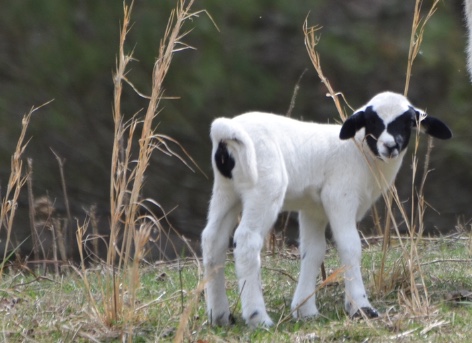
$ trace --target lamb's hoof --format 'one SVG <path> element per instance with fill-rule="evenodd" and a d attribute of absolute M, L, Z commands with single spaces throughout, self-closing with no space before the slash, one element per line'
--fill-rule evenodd
<path fill-rule="evenodd" d="M 260 312 L 256 310 L 249 317 L 246 321 L 247 325 L 253 328 L 262 327 L 267 328 L 273 326 L 274 324 L 270 317 L 265 313 L 260 313 Z"/>
<path fill-rule="evenodd" d="M 311 300 L 304 303 L 303 304 L 304 300 L 297 301 L 293 301 L 291 306 L 292 314 L 293 318 L 297 320 L 309 320 L 315 318 L 319 316 L 319 312 L 315 304 L 314 299 L 309 299 Z"/>
<path fill-rule="evenodd" d="M 303 311 L 297 310 L 292 312 L 294 313 L 292 314 L 294 319 L 297 320 L 307 321 L 315 319 L 320 316 L 318 310 L 307 311 Z"/>
<path fill-rule="evenodd" d="M 229 320 L 229 324 L 232 325 L 233 325 L 237 322 L 236 321 L 235 317 L 231 314 L 230 313 L 228 320 Z"/>
<path fill-rule="evenodd" d="M 218 316 L 212 321 L 211 325 L 218 326 L 227 326 L 235 324 L 235 320 L 234 316 L 230 313 L 229 314 L 223 313 L 222 314 Z"/>
<path fill-rule="evenodd" d="M 365 317 L 370 319 L 379 317 L 379 314 L 377 310 L 371 307 L 363 307 L 361 308 L 351 316 L 352 319 L 359 318 L 365 318 Z"/>

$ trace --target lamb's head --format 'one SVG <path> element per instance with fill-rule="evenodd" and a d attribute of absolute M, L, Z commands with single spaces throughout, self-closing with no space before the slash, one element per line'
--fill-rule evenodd
<path fill-rule="evenodd" d="M 341 139 L 348 139 L 354 137 L 359 130 L 364 129 L 364 138 L 366 142 L 373 154 L 384 161 L 398 157 L 403 150 L 405 150 L 409 142 L 411 130 L 419 125 L 421 130 L 434 137 L 441 139 L 448 139 L 453 136 L 450 130 L 441 120 L 426 115 L 424 111 L 418 109 L 411 105 L 407 98 L 400 94 L 389 92 L 385 92 L 377 95 L 366 104 L 349 117 L 344 123 L 339 134 Z"/>

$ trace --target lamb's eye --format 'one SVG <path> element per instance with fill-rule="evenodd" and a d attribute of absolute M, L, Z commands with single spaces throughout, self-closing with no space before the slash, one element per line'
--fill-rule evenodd
<path fill-rule="evenodd" d="M 370 118 L 369 117 L 368 122 L 369 125 L 374 127 L 377 126 L 378 122 L 375 118 Z"/>
<path fill-rule="evenodd" d="M 368 125 L 373 129 L 377 129 L 381 127 L 382 125 L 381 126 L 381 121 L 377 118 L 370 118 L 368 121 Z"/>
<path fill-rule="evenodd" d="M 405 121 L 405 126 L 409 128 L 415 127 L 417 124 L 416 117 L 415 119 L 414 117 L 410 119 Z"/>

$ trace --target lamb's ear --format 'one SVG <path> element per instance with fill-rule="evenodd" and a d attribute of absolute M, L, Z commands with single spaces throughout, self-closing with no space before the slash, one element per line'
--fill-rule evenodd
<path fill-rule="evenodd" d="M 363 110 L 359 110 L 351 115 L 343 124 L 341 128 L 339 137 L 343 140 L 349 139 L 355 136 L 355 135 L 357 131 L 365 126 L 365 111 Z"/>
<path fill-rule="evenodd" d="M 433 137 L 440 139 L 449 139 L 452 137 L 452 133 L 448 126 L 440 120 L 434 117 L 428 115 L 424 112 L 420 110 L 415 109 L 416 116 L 416 120 L 414 125 L 416 128 L 416 123 L 419 122 L 420 124 L 420 129 Z"/>

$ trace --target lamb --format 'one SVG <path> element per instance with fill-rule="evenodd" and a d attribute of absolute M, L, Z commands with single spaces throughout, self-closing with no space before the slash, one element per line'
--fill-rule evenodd
<path fill-rule="evenodd" d="M 345 310 L 351 316 L 359 315 L 361 311 L 369 317 L 377 317 L 378 313 L 368 300 L 361 274 L 361 243 L 356 224 L 383 192 L 391 186 L 401 165 L 410 137 L 411 129 L 420 126 L 421 130 L 436 138 L 447 139 L 453 137 L 450 129 L 441 121 L 412 106 L 404 96 L 389 91 L 377 95 L 348 118 L 343 125 L 308 123 L 268 113 L 252 112 L 240 115 L 232 119 L 218 118 L 211 124 L 212 164 L 214 172 L 213 192 L 209 207 L 208 222 L 202 233 L 202 244 L 207 312 L 212 325 L 229 325 L 232 320 L 225 288 L 224 266 L 227 248 L 234 228 L 234 256 L 242 307 L 242 317 L 249 326 L 272 326 L 273 322 L 267 313 L 262 292 L 260 270 L 260 253 L 264 239 L 281 211 L 299 211 L 301 271 L 291 306 L 295 319 L 318 316 L 314 293 L 317 275 L 325 255 L 325 228 L 330 224 L 340 258 L 345 268 Z M 238 215 L 242 212 L 239 224 Z"/>

